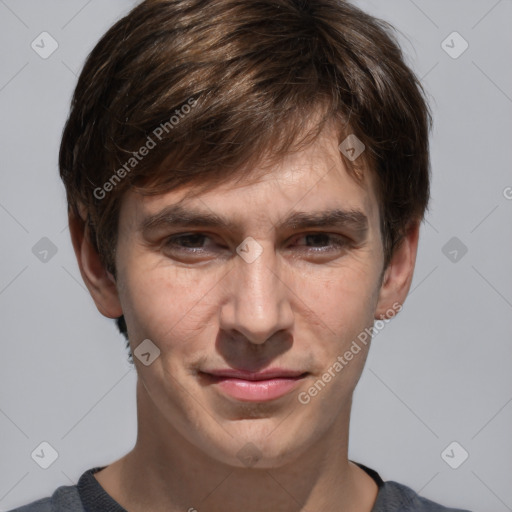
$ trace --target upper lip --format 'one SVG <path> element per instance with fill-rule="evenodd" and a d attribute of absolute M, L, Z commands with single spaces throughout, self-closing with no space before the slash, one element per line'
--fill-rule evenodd
<path fill-rule="evenodd" d="M 281 368 L 271 368 L 260 371 L 255 371 L 236 369 L 216 369 L 202 372 L 218 377 L 236 378 L 253 381 L 264 380 L 268 380 L 274 378 L 294 378 L 302 376 L 307 372 Z"/>

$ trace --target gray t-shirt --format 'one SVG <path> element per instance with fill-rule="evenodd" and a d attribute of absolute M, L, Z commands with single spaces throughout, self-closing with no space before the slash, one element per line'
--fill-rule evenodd
<path fill-rule="evenodd" d="M 109 496 L 93 475 L 104 467 L 95 467 L 83 473 L 76 486 L 62 486 L 56 489 L 52 496 L 12 510 L 9 512 L 125 512 L 127 511 Z M 408 487 L 393 481 L 383 481 L 377 472 L 359 463 L 355 463 L 372 477 L 377 484 L 379 489 L 375 504 L 371 512 L 471 512 L 467 510 L 447 508 L 421 497 Z"/>

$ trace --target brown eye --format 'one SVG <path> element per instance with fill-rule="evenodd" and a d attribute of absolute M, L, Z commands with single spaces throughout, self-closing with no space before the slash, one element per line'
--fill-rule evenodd
<path fill-rule="evenodd" d="M 184 248 L 203 248 L 203 243 L 207 237 L 202 234 L 198 234 L 197 233 L 184 235 L 174 236 L 167 240 L 166 246 L 170 246 Z"/>
<path fill-rule="evenodd" d="M 215 261 L 227 258 L 231 255 L 231 251 L 226 246 L 218 237 L 214 237 L 204 233 L 196 232 L 180 233 L 170 236 L 163 241 L 161 248 L 166 257 L 186 263 L 197 263 L 211 260 Z"/>
<path fill-rule="evenodd" d="M 324 252 L 324 251 L 337 250 L 347 245 L 348 241 L 346 238 L 340 235 L 336 235 L 325 233 L 309 233 L 301 236 L 296 241 L 305 240 L 306 244 L 298 244 L 301 248 L 308 249 L 308 248 Z"/>

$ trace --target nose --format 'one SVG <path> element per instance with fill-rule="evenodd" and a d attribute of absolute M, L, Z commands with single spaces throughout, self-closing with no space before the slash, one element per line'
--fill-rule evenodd
<path fill-rule="evenodd" d="M 290 302 L 290 298 L 293 292 L 285 274 L 282 263 L 278 259 L 273 248 L 261 245 L 263 252 L 253 261 L 247 260 L 240 256 L 236 257 L 234 270 L 227 275 L 226 291 L 227 296 L 220 313 L 220 328 L 233 335 L 240 334 L 253 344 L 263 344 L 277 332 L 290 329 L 293 324 L 293 314 Z"/>

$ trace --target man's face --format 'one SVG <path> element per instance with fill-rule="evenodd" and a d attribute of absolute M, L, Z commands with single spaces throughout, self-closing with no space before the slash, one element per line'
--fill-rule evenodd
<path fill-rule="evenodd" d="M 130 191 L 125 197 L 121 207 L 116 261 L 119 299 L 127 322 L 132 351 L 147 338 L 160 350 L 160 355 L 148 366 L 135 357 L 147 422 L 161 433 L 175 431 L 207 455 L 232 465 L 243 466 L 237 454 L 248 442 L 261 459 L 260 467 L 272 467 L 300 454 L 338 428 L 349 416 L 352 392 L 361 374 L 369 345 L 360 344 L 361 350 L 337 372 L 331 368 L 365 329 L 372 326 L 379 295 L 383 258 L 377 201 L 369 172 L 364 187 L 356 183 L 344 167 L 334 135 L 330 132 L 303 151 L 287 157 L 267 175 L 248 181 L 223 185 L 179 202 L 190 187 L 147 198 Z M 252 384 L 242 381 L 216 379 L 207 373 L 215 370 L 242 369 L 255 372 L 275 368 L 296 371 L 302 377 Z M 159 216 L 164 209 L 179 205 L 189 219 L 186 225 L 175 224 L 177 209 Z M 231 227 L 189 220 L 196 215 L 223 218 Z M 316 394 L 307 392 L 330 368 L 332 377 Z M 300 224 L 302 220 L 335 213 L 329 223 Z M 353 213 L 345 218 L 340 211 Z"/>

